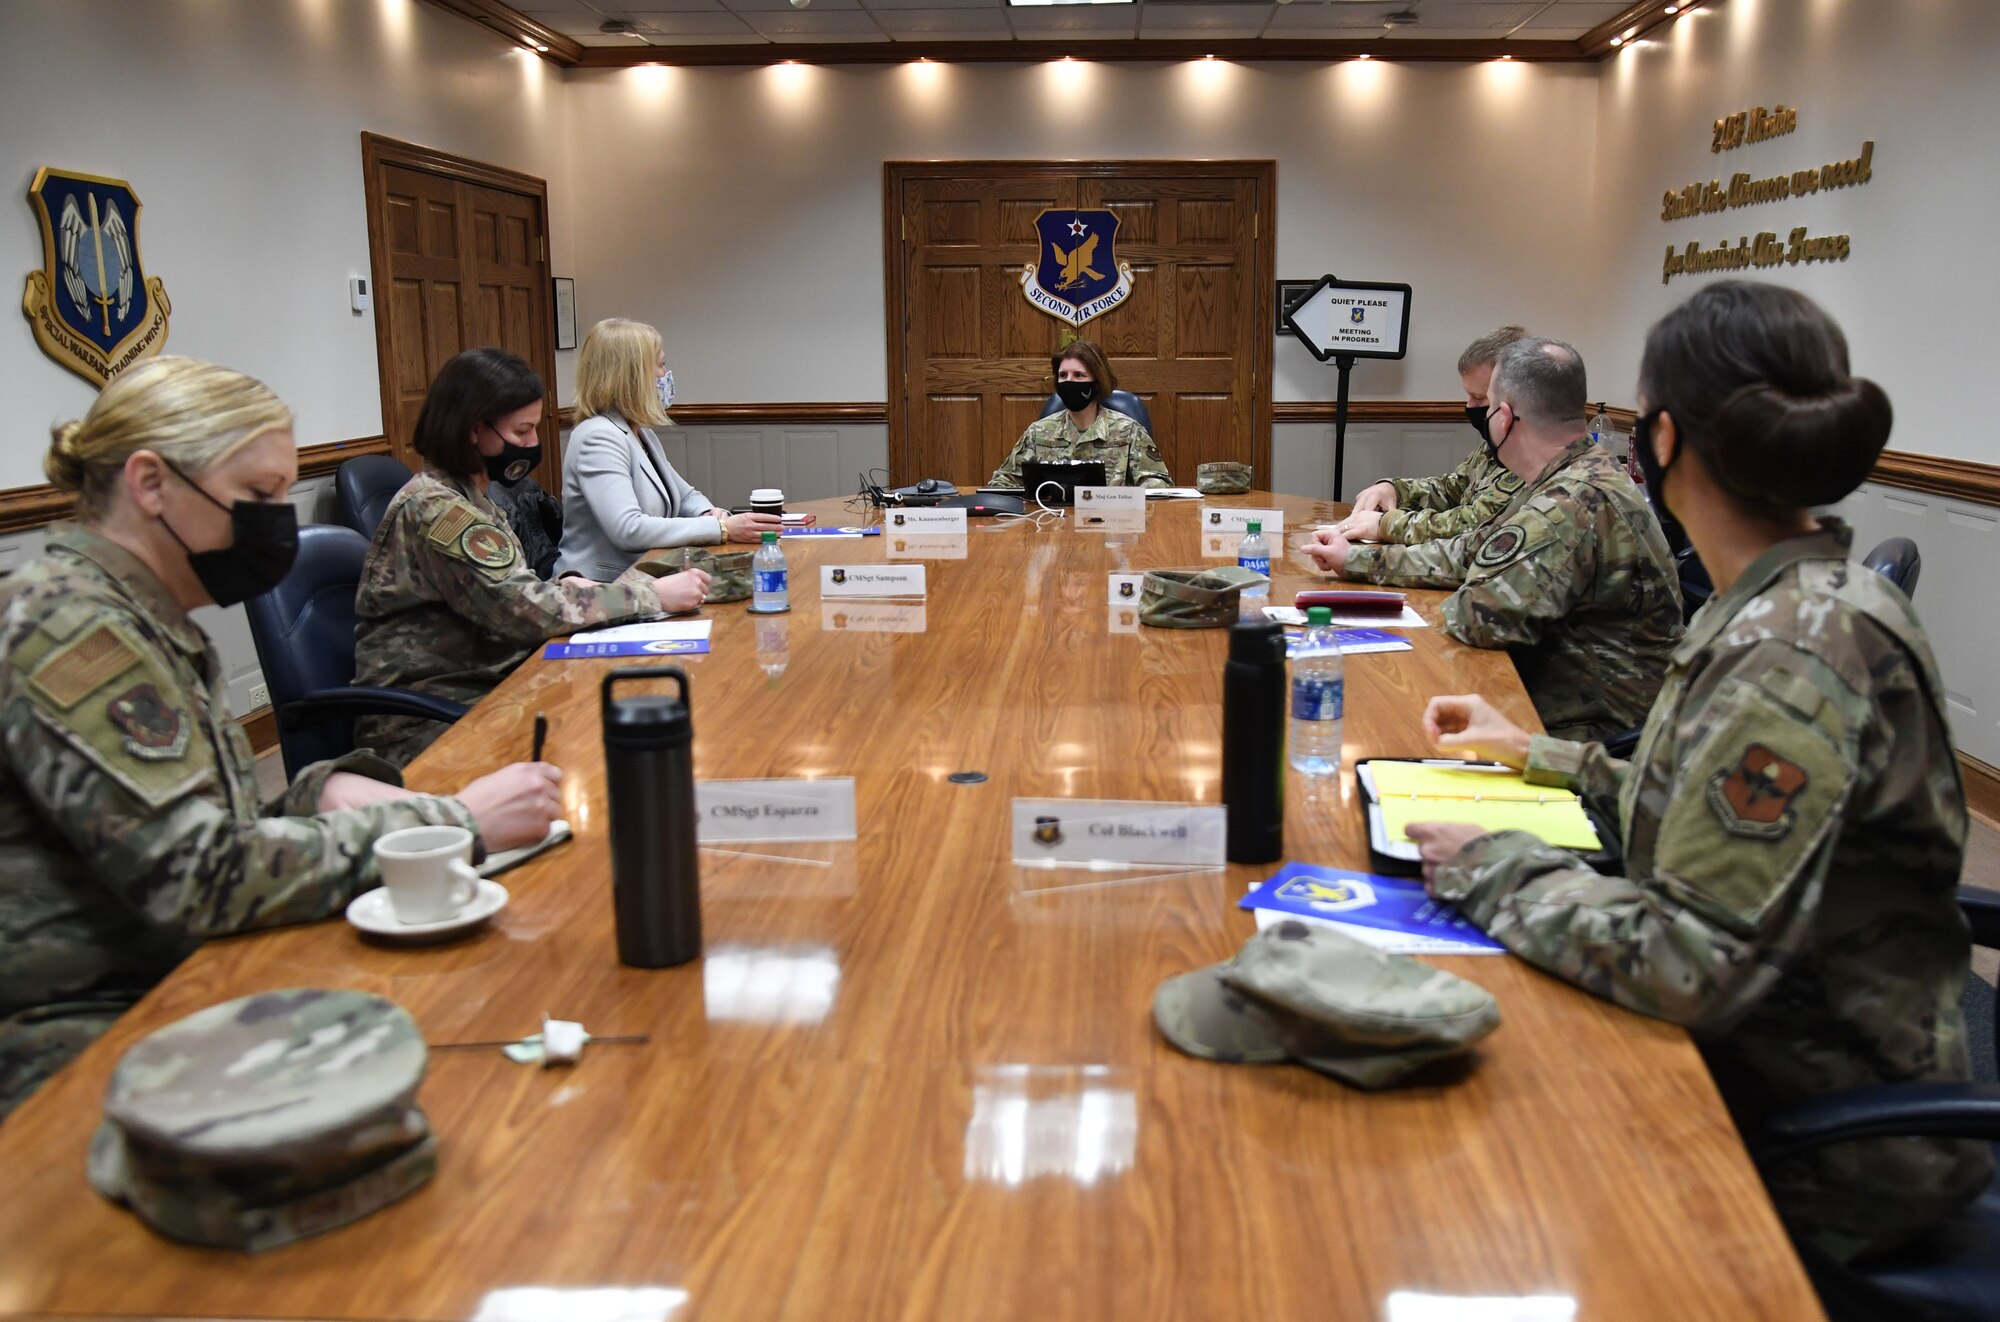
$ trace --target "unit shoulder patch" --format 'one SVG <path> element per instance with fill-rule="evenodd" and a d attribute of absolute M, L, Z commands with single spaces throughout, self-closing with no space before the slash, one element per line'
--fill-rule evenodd
<path fill-rule="evenodd" d="M 483 568 L 497 571 L 507 569 L 515 563 L 517 556 L 514 542 L 498 527 L 490 523 L 478 522 L 465 529 L 458 541 L 459 548 L 466 558 Z"/>
<path fill-rule="evenodd" d="M 1527 541 L 1527 531 L 1517 523 L 1509 523 L 1498 529 L 1482 543 L 1474 558 L 1475 563 L 1483 567 L 1493 567 L 1507 563 L 1519 553 Z"/>
<path fill-rule="evenodd" d="M 1809 777 L 1805 769 L 1777 754 L 1761 743 L 1748 744 L 1736 765 L 1712 778 L 1707 789 L 1708 801 L 1724 829 L 1731 834 L 1752 839 L 1777 840 L 1788 834 L 1794 825 L 1793 800 L 1808 787 Z"/>
<path fill-rule="evenodd" d="M 105 714 L 123 734 L 125 751 L 133 757 L 149 762 L 173 761 L 185 756 L 189 742 L 189 722 L 186 715 L 168 703 L 154 683 L 141 681 L 109 700 Z"/>

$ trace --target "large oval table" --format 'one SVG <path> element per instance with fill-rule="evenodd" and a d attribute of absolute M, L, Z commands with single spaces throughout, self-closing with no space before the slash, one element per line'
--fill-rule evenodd
<path fill-rule="evenodd" d="M 789 539 L 793 612 L 769 620 L 717 605 L 711 654 L 689 658 L 699 778 L 854 777 L 859 842 L 791 850 L 754 846 L 704 856 L 705 959 L 663 972 L 623 968 L 614 957 L 606 796 L 596 704 L 607 661 L 530 661 L 417 763 L 411 784 L 441 790 L 527 754 L 534 713 L 545 710 L 576 840 L 507 875 L 511 905 L 480 935 L 433 949 L 376 946 L 339 921 L 210 943 L 0 1129 L 0 1316 L 498 1319 L 1419 1319 L 1470 1317 L 1459 1297 L 1517 1297 L 1522 1318 L 1797 1320 L 1821 1314 L 1707 1073 L 1681 1030 L 1613 1008 L 1503 956 L 1436 961 L 1492 990 L 1505 1019 L 1466 1067 L 1390 1093 L 1363 1094 L 1296 1066 L 1218 1066 L 1176 1053 L 1152 1028 L 1149 999 L 1162 978 L 1228 957 L 1254 929 L 1235 901 L 1269 866 L 1060 890 L 1009 862 L 1009 803 L 1015 795 L 1218 802 L 1224 632 L 1138 629 L 1107 604 L 1107 573 L 1226 560 L 1234 548 L 1199 531 L 1193 502 L 1154 503 L 1142 536 L 976 520 L 957 558 L 927 558 L 929 598 L 901 611 L 821 603 L 817 568 L 919 553 L 894 537 Z M 435 1051 L 420 1098 L 443 1145 L 438 1178 L 402 1203 L 348 1228 L 256 1257 L 185 1248 L 160 1239 L 87 1188 L 82 1165 L 105 1083 L 119 1053 L 144 1031 L 229 996 L 296 985 L 366 988 L 407 1006 L 433 1045 L 518 1038 L 549 1013 L 646 1043 L 591 1046 L 574 1068 L 524 1068 L 489 1050 Z M 1422 753 L 1421 705 L 1433 692 L 1480 691 L 1525 724 L 1535 718 L 1506 655 L 1468 649 L 1425 627 L 1409 652 L 1349 658 L 1346 757 Z M 1332 788 L 1289 787 L 1288 858 L 1366 867 L 1351 773 Z M 1345 507 L 1290 498 L 1238 497 L 1215 504 L 1279 503 L 1291 521 L 1274 600 L 1306 584 L 1298 530 Z M 873 521 L 826 501 L 822 521 Z"/>

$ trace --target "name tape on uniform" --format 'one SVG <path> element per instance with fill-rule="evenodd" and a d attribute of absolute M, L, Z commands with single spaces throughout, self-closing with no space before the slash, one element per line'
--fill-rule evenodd
<path fill-rule="evenodd" d="M 1106 800 L 1017 798 L 1012 801 L 1012 845 L 1014 862 L 1022 867 L 1106 870 L 1137 867 L 1220 867 L 1225 861 L 1226 809 L 1219 805 Z"/>
<path fill-rule="evenodd" d="M 926 570 L 924 565 L 899 565 L 863 564 L 863 565 L 822 565 L 820 572 L 822 597 L 831 598 L 923 597 L 926 593 Z"/>
<path fill-rule="evenodd" d="M 768 841 L 850 841 L 856 839 L 855 779 L 846 777 L 810 780 L 790 779 L 701 781 L 695 785 L 697 836 L 701 843 Z"/>
<path fill-rule="evenodd" d="M 1261 531 L 1268 539 L 1282 534 L 1284 530 L 1284 515 L 1282 510 L 1238 507 L 1225 507 L 1202 505 L 1200 516 L 1200 527 L 1204 533 L 1246 533 L 1248 522 L 1257 521 L 1262 525 Z"/>

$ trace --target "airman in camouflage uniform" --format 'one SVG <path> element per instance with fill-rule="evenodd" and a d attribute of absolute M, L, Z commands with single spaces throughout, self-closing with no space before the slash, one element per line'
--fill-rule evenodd
<path fill-rule="evenodd" d="M 1108 485 L 1169 486 L 1173 481 L 1149 431 L 1135 419 L 1099 404 L 1097 417 L 1080 432 L 1066 410 L 1031 423 L 989 482 L 990 487 L 1019 489 L 1022 485 L 1022 469 L 1025 462 L 1103 461 Z"/>
<path fill-rule="evenodd" d="M 1615 458 L 1583 437 L 1572 443 L 1491 523 L 1450 538 L 1411 546 L 1361 546 L 1349 551 L 1341 574 L 1350 579 L 1408 587 L 1457 588 L 1442 608 L 1445 631 L 1468 645 L 1508 650 L 1548 732 L 1567 739 L 1598 739 L 1640 725 L 1651 707 L 1683 629 L 1676 571 L 1656 519 Z"/>
<path fill-rule="evenodd" d="M 1423 543 L 1478 529 L 1508 508 L 1522 488 L 1522 479 L 1496 460 L 1482 442 L 1451 472 L 1428 478 L 1396 478 L 1387 480 L 1396 495 L 1396 508 L 1382 513 L 1377 536 L 1381 542 L 1403 544 Z"/>
<path fill-rule="evenodd" d="M 659 614 L 659 599 L 648 576 L 633 569 L 604 585 L 570 576 L 546 583 L 535 576 L 501 511 L 473 484 L 429 471 L 417 474 L 394 498 L 375 535 L 357 592 L 356 684 L 405 688 L 469 705 L 488 693 L 545 640 L 576 631 Z M 357 739 L 372 746 L 395 765 L 405 766 L 444 731 L 440 723 L 413 717 L 369 717 L 357 722 Z"/>
<path fill-rule="evenodd" d="M 1743 1133 L 1790 1104 L 1855 1085 L 1969 1077 L 1958 998 L 1967 972 L 1970 940 L 1954 901 L 1968 822 L 1934 659 L 1909 602 L 1882 578 L 1847 562 L 1851 532 L 1834 522 L 1770 549 L 1693 622 L 1630 765 L 1607 758 L 1602 747 L 1533 739 L 1527 779 L 1577 790 L 1620 821 L 1627 876 L 1599 876 L 1571 854 L 1518 831 L 1482 836 L 1437 867 L 1431 888 L 1525 959 L 1620 1005 L 1690 1027 Z M 1993 1167 L 1987 1145 L 1938 1139 L 1896 1138 L 1832 1146 L 1762 1168 L 1775 1202 L 1793 1226 L 1840 1259 L 1892 1248 L 1985 1188 Z"/>
<path fill-rule="evenodd" d="M 0 593 L 0 868 L 0 1115 L 9 1110 L 102 1032 L 207 937 L 325 917 L 379 882 L 370 844 L 382 832 L 428 823 L 478 828 L 470 812 L 455 798 L 411 797 L 315 816 L 328 775 L 340 769 L 396 784 L 395 770 L 367 753 L 314 765 L 266 810 L 258 806 L 252 750 L 222 698 L 222 664 L 211 642 L 136 556 L 98 535 L 76 528 L 53 536 L 44 557 L 9 577 Z"/>

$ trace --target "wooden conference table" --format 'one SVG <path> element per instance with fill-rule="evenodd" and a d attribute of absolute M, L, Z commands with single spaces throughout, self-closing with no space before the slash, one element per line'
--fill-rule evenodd
<path fill-rule="evenodd" d="M 513 900 L 487 931 L 439 948 L 379 947 L 339 921 L 210 943 L 0 1129 L 0 1316 L 574 1320 L 703 1319 L 1439 1319 L 1463 1315 L 1449 1296 L 1543 1297 L 1535 1317 L 1598 1319 L 1803 1319 L 1821 1314 L 1697 1054 L 1680 1030 L 1620 1011 L 1503 956 L 1438 960 L 1495 993 L 1505 1021 L 1460 1074 L 1377 1095 L 1358 1092 L 1296 1066 L 1221 1066 L 1178 1054 L 1152 1028 L 1151 994 L 1163 977 L 1227 958 L 1254 929 L 1235 901 L 1271 868 L 1057 891 L 1009 863 L 1009 799 L 1020 796 L 1219 801 L 1221 631 L 1116 630 L 1106 573 L 1205 561 L 1194 503 L 1154 504 L 1143 536 L 974 523 L 963 559 L 928 559 L 929 600 L 903 613 L 821 606 L 817 567 L 893 556 L 893 538 L 789 538 L 793 612 L 774 621 L 715 606 L 712 654 L 689 658 L 698 777 L 855 777 L 860 838 L 800 864 L 704 854 L 706 958 L 670 971 L 624 969 L 614 955 L 597 686 L 612 662 L 529 662 L 418 762 L 411 783 L 443 790 L 527 753 L 534 712 L 547 710 L 575 841 L 505 876 Z M 649 1043 L 590 1046 L 574 1068 L 517 1067 L 495 1051 L 435 1051 L 421 1097 L 443 1149 L 438 1178 L 402 1203 L 329 1235 L 254 1257 L 175 1246 L 92 1193 L 82 1171 L 104 1084 L 118 1055 L 143 1032 L 225 998 L 298 984 L 368 989 L 407 1006 L 432 1044 L 518 1038 L 549 1013 Z M 1431 628 L 1410 631 L 1416 650 L 1348 660 L 1347 756 L 1421 753 L 1420 710 L 1432 692 L 1480 690 L 1524 723 L 1535 718 L 1506 656 L 1463 648 Z M 1315 804 L 1295 778 L 1286 823 L 1290 859 L 1367 866 L 1351 775 Z M 1283 497 L 1289 533 L 1342 507 Z M 1287 601 L 1308 575 L 1296 556 L 1277 566 L 1274 600 Z M 822 521 L 855 521 L 839 502 L 821 503 Z M 1415 594 L 1433 622 L 1438 594 Z"/>

